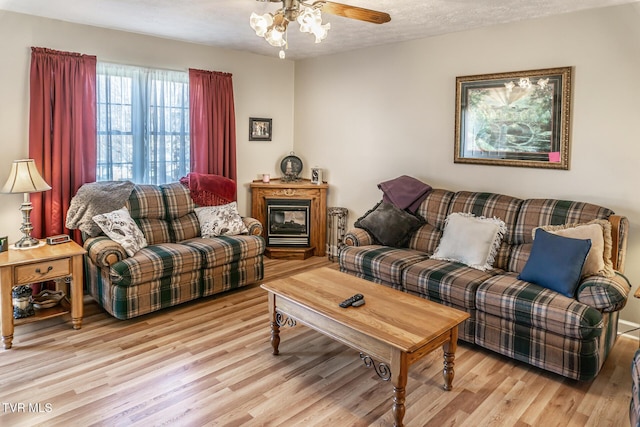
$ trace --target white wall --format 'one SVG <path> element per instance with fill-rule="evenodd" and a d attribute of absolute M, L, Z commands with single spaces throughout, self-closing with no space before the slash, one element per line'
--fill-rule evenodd
<path fill-rule="evenodd" d="M 30 48 L 34 46 L 96 55 L 98 60 L 185 71 L 191 68 L 228 72 L 233 74 L 236 117 L 238 172 L 238 197 L 239 209 L 242 214 L 250 214 L 249 182 L 266 173 L 277 174 L 280 159 L 289 153 L 293 144 L 293 91 L 294 63 L 276 58 L 145 36 L 0 11 L 0 130 L 0 145 L 2 152 L 0 159 L 0 185 L 4 184 L 13 160 L 28 157 L 29 80 Z M 23 195 L 0 195 L 0 235 L 8 235 L 12 243 L 20 237 L 21 215 L 18 211 Z M 273 142 L 258 142 L 248 140 L 248 117 L 273 117 Z"/>
<path fill-rule="evenodd" d="M 404 174 L 412 175 L 436 187 L 458 190 L 493 191 L 520 197 L 548 197 L 591 202 L 605 206 L 629 218 L 631 225 L 626 271 L 635 291 L 640 281 L 640 204 L 638 181 L 640 177 L 640 144 L 637 127 L 640 119 L 640 7 L 636 4 L 538 19 L 296 62 L 295 75 L 295 152 L 305 160 L 305 165 L 323 167 L 330 186 L 329 205 L 348 207 L 350 224 L 382 198 L 376 183 Z M 548 68 L 558 66 L 574 66 L 574 82 L 570 166 L 569 171 L 460 164 L 453 164 L 455 92 L 455 76 Z M 640 302 L 632 297 L 621 317 L 640 324 Z"/>
<path fill-rule="evenodd" d="M 607 206 L 631 220 L 626 272 L 635 289 L 640 282 L 640 200 L 637 196 L 640 161 L 640 147 L 635 126 L 640 118 L 640 6 L 627 5 L 511 24 L 312 59 L 295 63 L 274 58 L 61 22 L 0 11 L 0 150 L 0 185 L 4 183 L 12 161 L 28 155 L 28 78 L 31 45 L 96 55 L 102 60 L 173 69 L 199 68 L 233 73 L 237 124 L 239 202 L 241 214 L 250 213 L 249 182 L 264 172 L 278 175 L 280 159 L 293 149 L 304 160 L 306 178 L 312 165 L 325 168 L 325 178 L 330 182 L 329 205 L 350 208 L 350 224 L 382 197 L 375 184 L 402 174 L 412 175 L 436 187 L 500 192 L 520 197 L 553 197 L 587 201 Z M 455 76 L 567 66 L 575 67 L 570 171 L 453 164 Z M 0 195 L 0 233 L 14 241 L 20 236 L 20 195 Z M 248 117 L 273 117 L 275 139 L 271 142 L 248 142 Z M 621 317 L 640 324 L 640 301 L 631 298 Z"/>

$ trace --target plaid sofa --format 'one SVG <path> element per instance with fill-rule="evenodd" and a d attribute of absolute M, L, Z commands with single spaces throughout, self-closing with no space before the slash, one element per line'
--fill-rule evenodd
<path fill-rule="evenodd" d="M 625 305 L 631 286 L 622 274 L 627 241 L 628 220 L 606 208 L 587 203 L 552 199 L 521 199 L 501 194 L 433 189 L 417 211 L 427 222 L 411 236 L 405 247 L 399 248 L 378 245 L 369 233 L 357 227 L 347 232 L 344 239 L 346 246 L 341 251 L 339 259 L 341 271 L 468 312 L 471 317 L 460 326 L 459 337 L 463 340 L 572 379 L 591 380 L 597 375 L 616 339 L 619 312 Z M 595 219 L 608 219 L 612 224 L 612 260 L 616 273 L 615 277 L 588 276 L 582 280 L 574 298 L 569 298 L 551 290 L 517 279 L 525 265 L 532 248 L 532 230 L 539 226 L 589 222 Z M 481 271 L 456 262 L 430 259 L 441 238 L 447 216 L 455 212 L 473 213 L 477 216 L 498 217 L 505 222 L 507 229 L 491 270 Z"/>
<path fill-rule="evenodd" d="M 121 245 L 103 235 L 86 239 L 83 245 L 87 251 L 85 267 L 88 292 L 107 312 L 119 319 L 127 319 L 196 299 L 254 283 L 263 278 L 263 255 L 265 244 L 261 236 L 262 224 L 253 218 L 242 218 L 250 232 L 246 235 L 224 236 L 213 238 L 201 238 L 198 219 L 195 213 L 195 205 L 187 188 L 178 182 L 159 186 L 149 185 L 135 185 L 126 205 L 132 217 L 147 239 L 148 246 L 129 257 Z"/>
<path fill-rule="evenodd" d="M 635 352 L 631 365 L 632 379 L 632 385 L 630 405 L 629 409 L 630 425 L 632 427 L 640 427 L 640 349 Z"/>

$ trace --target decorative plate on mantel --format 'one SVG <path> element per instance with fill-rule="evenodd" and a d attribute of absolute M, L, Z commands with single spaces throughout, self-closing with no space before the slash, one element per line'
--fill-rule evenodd
<path fill-rule="evenodd" d="M 300 158 L 295 155 L 294 152 L 292 152 L 282 160 L 280 165 L 283 176 L 282 181 L 287 182 L 296 181 L 300 179 L 299 176 L 303 168 L 303 164 Z"/>

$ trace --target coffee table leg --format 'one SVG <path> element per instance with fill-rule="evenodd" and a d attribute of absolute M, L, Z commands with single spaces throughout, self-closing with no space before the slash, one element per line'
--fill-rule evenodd
<path fill-rule="evenodd" d="M 279 349 L 278 349 L 280 341 L 279 331 L 279 327 L 276 321 L 272 319 L 271 324 L 271 344 L 273 349 L 273 353 L 274 355 L 278 355 L 279 353 Z"/>
<path fill-rule="evenodd" d="M 392 411 L 394 418 L 394 427 L 402 427 L 406 409 L 405 404 L 406 390 L 408 367 L 406 358 L 406 354 L 399 351 L 394 351 L 391 360 L 391 379 L 393 386 L 393 402 Z"/>
<path fill-rule="evenodd" d="M 280 340 L 279 329 L 280 331 L 279 325 L 277 319 L 276 303 L 274 294 L 270 292 L 268 296 L 269 309 L 271 321 L 270 320 L 271 334 L 271 343 L 273 350 L 274 356 L 279 354 L 278 346 L 279 347 Z"/>
<path fill-rule="evenodd" d="M 398 387 L 394 386 L 394 391 L 392 411 L 394 416 L 394 427 L 399 427 L 403 426 L 403 421 L 405 414 L 406 407 L 405 406 L 405 399 L 406 391 L 404 387 Z"/>
<path fill-rule="evenodd" d="M 453 389 L 452 384 L 454 377 L 454 367 L 455 353 L 457 348 L 458 328 L 454 327 L 451 331 L 451 335 L 450 340 L 443 344 L 444 356 L 444 367 L 443 371 L 444 383 L 444 390 L 449 391 Z"/>

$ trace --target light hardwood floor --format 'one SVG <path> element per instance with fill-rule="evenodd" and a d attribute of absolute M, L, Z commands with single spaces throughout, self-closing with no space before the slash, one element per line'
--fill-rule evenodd
<path fill-rule="evenodd" d="M 117 320 L 104 313 L 90 298 L 85 299 L 85 317 L 81 331 L 73 331 L 66 317 L 16 327 L 13 349 L 0 351 L 0 426 L 145 426 L 162 425 L 191 426 L 391 426 L 391 386 L 362 364 L 357 352 L 303 326 L 281 328 L 280 356 L 271 355 L 266 293 L 256 285 L 220 296 L 201 300 L 128 321 Z M 511 360 L 462 341 L 457 350 L 453 392 L 442 391 L 442 349 L 411 367 L 407 387 L 405 424 L 411 426 L 629 426 L 628 410 L 631 393 L 630 363 L 638 342 L 621 336 L 597 379 L 588 383 L 572 381 Z M 335 266 L 322 257 L 301 261 L 266 261 L 266 281 L 323 265 Z"/>

